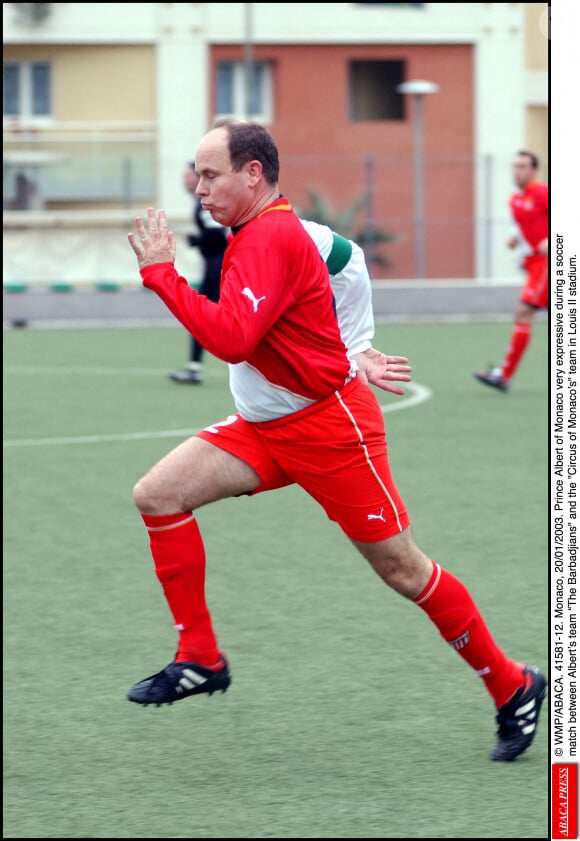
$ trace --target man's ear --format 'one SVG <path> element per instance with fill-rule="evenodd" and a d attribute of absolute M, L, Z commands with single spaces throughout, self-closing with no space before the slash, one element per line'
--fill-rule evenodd
<path fill-rule="evenodd" d="M 261 177 L 262 173 L 262 164 L 257 160 L 253 160 L 247 163 L 247 170 L 249 178 L 249 183 L 253 186 L 258 182 Z"/>

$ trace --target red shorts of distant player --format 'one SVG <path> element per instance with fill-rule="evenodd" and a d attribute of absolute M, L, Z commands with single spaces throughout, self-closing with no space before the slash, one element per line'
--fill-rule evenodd
<path fill-rule="evenodd" d="M 520 300 L 524 303 L 539 309 L 547 308 L 548 304 L 548 257 L 536 253 L 525 258 L 524 263 L 524 268 L 527 274 L 527 279 L 521 295 Z"/>
<path fill-rule="evenodd" d="M 409 517 L 392 477 L 388 459 L 383 413 L 372 389 L 356 377 L 346 387 L 314 405 L 284 418 L 262 423 L 249 423 L 238 415 L 233 415 L 201 431 L 197 436 L 236 456 L 253 467 L 263 481 L 254 494 L 297 483 L 322 506 L 330 520 L 335 521 L 351 539 L 363 542 L 375 542 L 391 537 L 409 526 Z"/>

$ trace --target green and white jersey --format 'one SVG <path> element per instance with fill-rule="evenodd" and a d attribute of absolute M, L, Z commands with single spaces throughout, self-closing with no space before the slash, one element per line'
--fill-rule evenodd
<path fill-rule="evenodd" d="M 327 226 L 308 220 L 300 219 L 303 226 L 315 243 L 328 268 L 333 291 L 341 336 L 350 356 L 364 351 L 371 347 L 374 334 L 374 317 L 372 307 L 372 287 L 362 248 L 354 242 L 335 233 Z"/>

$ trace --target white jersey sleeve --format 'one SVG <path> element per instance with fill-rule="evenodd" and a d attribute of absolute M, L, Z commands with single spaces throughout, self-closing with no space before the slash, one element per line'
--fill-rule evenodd
<path fill-rule="evenodd" d="M 330 274 L 330 281 L 334 295 L 340 332 L 342 339 L 348 350 L 349 356 L 362 352 L 371 347 L 374 330 L 374 318 L 372 306 L 372 287 L 362 248 L 350 240 L 352 250 L 350 257 L 342 269 L 335 274 Z M 302 224 L 317 246 L 322 258 L 327 262 L 331 256 L 334 242 L 334 232 L 327 226 L 308 220 L 300 219 Z"/>

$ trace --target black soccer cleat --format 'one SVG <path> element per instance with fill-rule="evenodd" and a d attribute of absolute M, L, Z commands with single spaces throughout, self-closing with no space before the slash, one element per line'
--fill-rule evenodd
<path fill-rule="evenodd" d="M 546 691 L 546 677 L 538 668 L 525 666 L 523 671 L 526 681 L 510 700 L 499 709 L 496 718 L 498 725 L 498 739 L 490 757 L 493 761 L 511 762 L 526 750 L 531 744 L 536 734 L 539 716 Z"/>
<path fill-rule="evenodd" d="M 217 691 L 225 692 L 231 683 L 231 675 L 227 659 L 221 657 L 222 667 L 217 670 L 212 670 L 189 661 L 179 662 L 172 662 L 161 671 L 141 681 L 131 688 L 127 696 L 128 700 L 145 706 L 153 704 L 157 706 L 164 704 L 170 704 L 187 697 L 203 693 L 211 695 Z"/>
<path fill-rule="evenodd" d="M 509 389 L 509 381 L 504 378 L 501 374 L 501 369 L 495 368 L 485 372 L 475 372 L 474 377 L 484 384 L 504 392 Z"/>

